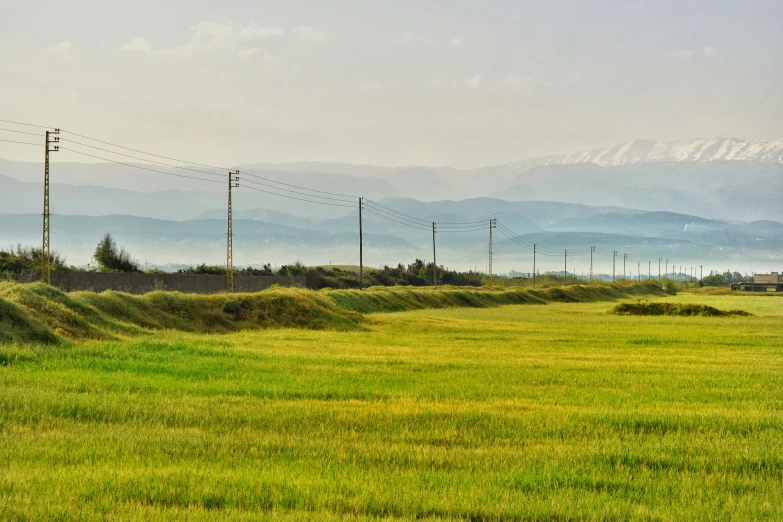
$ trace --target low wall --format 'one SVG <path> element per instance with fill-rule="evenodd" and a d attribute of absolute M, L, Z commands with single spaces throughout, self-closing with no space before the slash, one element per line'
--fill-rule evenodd
<path fill-rule="evenodd" d="M 225 292 L 225 276 L 215 275 L 162 274 L 120 273 L 52 271 L 51 276 L 51 285 L 67 292 L 76 291 L 92 291 L 99 292 L 111 290 L 135 294 L 142 294 L 158 290 L 175 291 L 186 293 L 209 294 Z M 302 276 L 297 277 L 277 276 L 251 276 L 234 274 L 234 292 L 257 292 L 276 284 L 287 287 L 306 287 L 306 278 Z M 19 283 L 30 283 L 40 281 L 40 271 L 25 270 L 20 273 Z"/>

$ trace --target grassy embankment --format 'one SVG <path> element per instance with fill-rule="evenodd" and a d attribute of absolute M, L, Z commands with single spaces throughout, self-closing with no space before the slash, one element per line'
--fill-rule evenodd
<path fill-rule="evenodd" d="M 490 307 L 512 304 L 542 304 L 548 302 L 580 302 L 615 299 L 633 295 L 660 295 L 660 290 L 652 285 L 632 285 L 625 287 L 593 287 L 579 286 L 533 290 L 474 289 L 464 288 L 374 288 L 363 291 L 354 290 L 314 291 L 299 289 L 272 289 L 255 294 L 199 295 L 159 292 L 138 296 L 114 292 L 77 292 L 68 294 L 42 284 L 23 285 L 0 282 L 0 342 L 57 343 L 63 340 L 112 339 L 145 334 L 151 330 L 170 329 L 189 332 L 220 333 L 250 329 L 285 327 L 349 330 L 367 328 L 368 320 L 363 314 L 382 312 L 451 307 Z"/>
<path fill-rule="evenodd" d="M 466 520 L 751 520 L 783 518 L 783 401 L 776 390 L 783 389 L 783 298 L 681 295 L 646 298 L 651 302 L 707 304 L 754 313 L 751 317 L 640 317 L 611 315 L 612 303 L 555 303 L 544 306 L 432 309 L 370 316 L 362 326 L 348 331 L 289 329 L 247 330 L 226 335 L 160 332 L 127 340 L 98 340 L 54 347 L 0 345 L 0 519 L 246 520 L 437 519 Z"/>

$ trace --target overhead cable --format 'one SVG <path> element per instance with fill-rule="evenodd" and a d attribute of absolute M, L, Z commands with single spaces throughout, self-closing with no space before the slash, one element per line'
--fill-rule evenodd
<path fill-rule="evenodd" d="M 429 231 L 432 229 L 426 228 L 422 225 L 422 226 L 413 225 L 409 223 L 403 222 L 387 216 L 379 214 L 370 209 L 364 209 L 365 211 L 388 220 L 416 229 L 424 231 Z"/>
<path fill-rule="evenodd" d="M 299 195 L 313 198 L 317 198 L 335 201 L 343 203 L 350 203 L 352 202 L 330 197 L 304 193 L 292 190 L 274 186 L 271 186 L 265 183 L 249 180 L 243 178 L 243 183 L 249 183 L 254 184 L 260 186 L 266 187 L 285 192 L 293 193 Z M 350 206 L 353 208 L 353 205 Z"/>
<path fill-rule="evenodd" d="M 16 130 L 12 129 L 0 128 L 0 131 L 12 132 L 15 133 L 29 135 L 39 137 L 43 136 L 39 133 L 34 133 L 23 131 Z"/>
<path fill-rule="evenodd" d="M 54 127 L 48 126 L 44 126 L 26 123 L 8 120 L 0 119 L 0 122 L 26 126 L 47 129 L 54 129 Z"/>
<path fill-rule="evenodd" d="M 310 200 L 278 193 L 267 190 L 257 188 L 241 184 L 240 183 L 240 187 L 259 192 L 275 195 L 281 197 L 312 203 L 337 207 L 350 208 L 354 208 L 354 206 L 344 205 L 326 202 L 322 201 L 318 201 Z"/>
<path fill-rule="evenodd" d="M 156 154 L 108 142 L 100 140 L 63 129 L 60 130 L 61 134 L 70 134 L 85 139 L 118 148 L 150 156 L 156 157 L 173 161 L 177 161 L 185 164 L 220 170 L 232 170 L 229 168 L 223 167 L 219 167 L 211 165 L 197 163 L 175 158 Z"/>
<path fill-rule="evenodd" d="M 138 169 L 162 174 L 172 176 L 214 183 L 224 183 L 224 181 L 210 179 L 206 179 L 163 171 L 123 162 L 97 156 L 65 147 L 60 146 L 60 151 L 67 151 L 101 160 Z"/>
<path fill-rule="evenodd" d="M 22 144 L 27 145 L 37 146 L 41 146 L 43 144 L 37 143 L 39 144 L 34 143 L 24 142 L 19 141 L 9 140 L 0 139 L 0 141 L 8 143 Z"/>

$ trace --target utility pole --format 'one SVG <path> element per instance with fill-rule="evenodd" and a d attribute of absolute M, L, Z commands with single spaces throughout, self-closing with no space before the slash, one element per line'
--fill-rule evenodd
<path fill-rule="evenodd" d="M 625 253 L 623 259 L 623 278 L 625 281 L 626 277 L 626 262 L 629 254 Z"/>
<path fill-rule="evenodd" d="M 593 255 L 596 251 L 596 247 L 593 245 L 590 249 L 590 272 L 589 281 L 592 282 L 593 280 Z"/>
<path fill-rule="evenodd" d="M 227 234 L 227 251 L 226 274 L 226 293 L 232 293 L 234 289 L 233 258 L 233 234 L 232 211 L 232 187 L 238 187 L 239 176 L 238 178 L 239 170 L 228 172 L 228 212 L 227 221 L 228 225 Z"/>
<path fill-rule="evenodd" d="M 58 151 L 60 147 L 56 145 L 50 150 L 50 144 L 59 142 L 59 137 L 51 135 L 59 135 L 59 128 L 53 131 L 46 131 L 45 136 L 45 163 L 44 196 L 43 221 L 43 232 L 41 258 L 42 269 L 41 274 L 41 281 L 47 284 L 51 283 L 50 274 L 51 270 L 50 263 L 51 258 L 50 251 L 50 162 L 49 153 Z"/>
<path fill-rule="evenodd" d="M 648 261 L 648 282 L 651 278 L 651 261 Z"/>
<path fill-rule="evenodd" d="M 362 216 L 363 198 L 359 198 L 359 229 L 360 251 L 359 249 L 360 257 L 360 289 L 363 289 L 363 239 L 362 220 Z"/>
<path fill-rule="evenodd" d="M 701 281 L 703 278 L 703 265 L 699 265 L 700 271 L 700 276 L 699 280 Z"/>
<path fill-rule="evenodd" d="M 616 279 L 616 258 L 618 253 L 615 249 L 613 252 L 613 265 L 612 282 L 615 283 Z"/>
<path fill-rule="evenodd" d="M 536 285 L 536 251 L 537 245 L 533 243 L 533 286 L 535 289 Z"/>
<path fill-rule="evenodd" d="M 436 226 L 435 222 L 432 222 L 432 229 L 433 251 L 433 286 L 437 288 L 437 270 L 436 257 L 435 240 Z"/>
<path fill-rule="evenodd" d="M 668 279 L 668 265 L 669 261 L 668 257 L 665 261 L 666 265 L 665 264 L 666 270 L 665 268 L 665 273 Z"/>
<path fill-rule="evenodd" d="M 567 267 L 567 249 L 564 249 L 564 285 L 567 286 L 567 278 L 568 274 Z"/>
<path fill-rule="evenodd" d="M 637 262 L 637 272 L 638 280 L 639 284 L 641 282 L 640 267 L 640 262 Z"/>
<path fill-rule="evenodd" d="M 491 282 L 493 274 L 493 268 L 492 264 L 493 260 L 493 233 L 492 231 L 495 227 L 496 219 L 490 219 L 489 224 L 489 248 L 488 267 L 489 277 Z"/>
<path fill-rule="evenodd" d="M 662 280 L 661 279 L 661 266 L 662 258 L 659 257 L 658 264 L 659 262 L 659 272 L 658 281 Z"/>

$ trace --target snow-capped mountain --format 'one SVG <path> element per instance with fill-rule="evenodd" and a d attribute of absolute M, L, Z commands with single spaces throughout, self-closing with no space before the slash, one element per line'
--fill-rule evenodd
<path fill-rule="evenodd" d="M 783 163 L 783 139 L 760 143 L 756 143 L 725 136 L 697 139 L 683 141 L 674 141 L 634 140 L 616 145 L 607 149 L 599 149 L 570 154 L 552 158 L 557 163 L 563 164 L 586 163 L 595 163 L 601 165 L 617 165 L 642 162 L 695 161 L 699 162 L 716 161 L 729 161 L 733 160 Z"/>
<path fill-rule="evenodd" d="M 705 138 L 682 141 L 660 141 L 645 139 L 638 139 L 618 144 L 609 148 L 589 150 L 567 154 L 553 155 L 479 169 L 483 171 L 490 170 L 510 172 L 521 172 L 539 165 L 569 165 L 590 163 L 605 166 L 627 165 L 637 163 L 670 162 L 695 162 L 738 161 L 772 163 L 783 163 L 783 139 L 757 143 L 726 136 L 719 137 Z"/>

